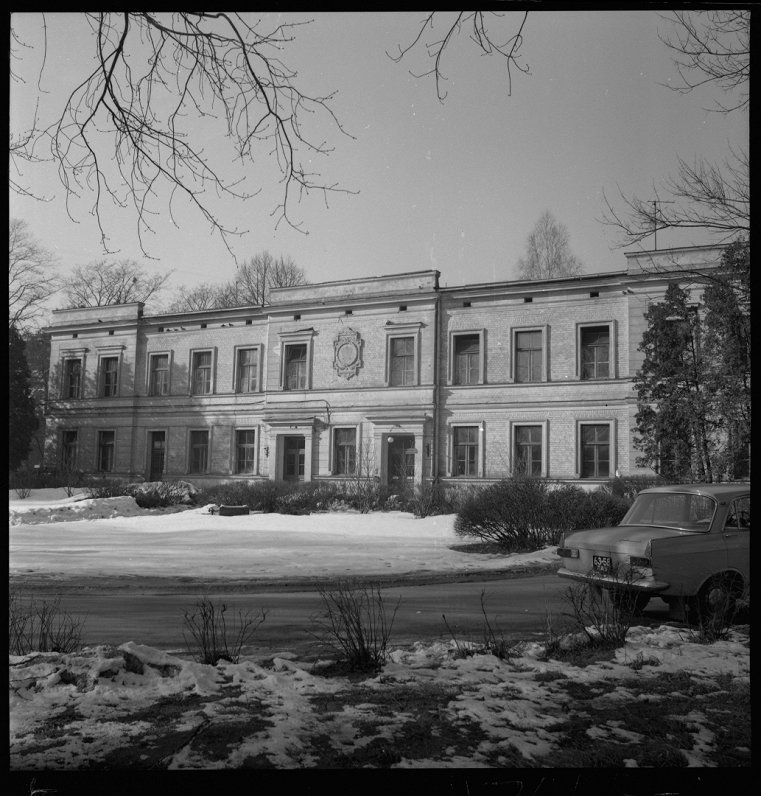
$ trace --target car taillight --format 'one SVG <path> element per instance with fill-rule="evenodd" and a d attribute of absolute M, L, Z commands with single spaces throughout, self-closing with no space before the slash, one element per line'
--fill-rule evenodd
<path fill-rule="evenodd" d="M 646 557 L 630 556 L 630 565 L 638 567 L 651 567 L 651 559 Z"/>
<path fill-rule="evenodd" d="M 561 557 L 572 558 L 579 558 L 579 550 L 574 548 L 567 548 L 561 547 L 556 550 L 557 555 Z"/>

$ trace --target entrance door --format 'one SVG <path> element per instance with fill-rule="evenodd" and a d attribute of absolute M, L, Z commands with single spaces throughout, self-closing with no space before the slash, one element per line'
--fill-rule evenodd
<path fill-rule="evenodd" d="M 149 481 L 156 481 L 161 480 L 164 471 L 165 457 L 165 431 L 153 431 L 150 435 L 150 456 Z"/>
<path fill-rule="evenodd" d="M 305 436 L 285 436 L 283 444 L 283 479 L 289 481 L 303 481 L 305 469 Z"/>
<path fill-rule="evenodd" d="M 414 435 L 394 435 L 389 437 L 388 452 L 388 484 L 399 484 L 414 479 L 415 458 Z"/>

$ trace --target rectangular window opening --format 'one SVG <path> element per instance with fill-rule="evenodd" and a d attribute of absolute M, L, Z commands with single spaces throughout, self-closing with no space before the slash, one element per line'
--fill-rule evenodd
<path fill-rule="evenodd" d="M 604 379 L 610 377 L 610 330 L 608 325 L 603 326 L 583 327 L 580 334 L 581 358 L 581 371 L 580 376 L 582 380 Z"/>
<path fill-rule="evenodd" d="M 249 429 L 236 431 L 236 459 L 235 472 L 238 474 L 253 474 L 255 471 L 255 450 L 256 434 L 255 430 Z"/>
<path fill-rule="evenodd" d="M 356 429 L 352 428 L 334 429 L 334 455 L 333 474 L 338 475 L 351 475 L 355 474 L 356 466 Z"/>
<path fill-rule="evenodd" d="M 463 385 L 478 384 L 480 377 L 480 334 L 459 334 L 454 336 L 453 383 Z"/>
<path fill-rule="evenodd" d="M 212 351 L 204 351 L 202 352 L 194 352 L 192 359 L 192 393 L 196 395 L 201 395 L 210 394 L 212 390 Z"/>
<path fill-rule="evenodd" d="M 414 384 L 414 337 L 390 338 L 390 384 L 393 386 L 406 386 Z"/>
<path fill-rule="evenodd" d="M 190 473 L 206 473 L 208 466 L 208 448 L 209 432 L 206 430 L 196 430 L 190 432 Z"/>
<path fill-rule="evenodd" d="M 521 383 L 538 382 L 542 380 L 543 360 L 543 335 L 541 330 L 533 330 L 529 331 L 519 331 L 515 333 L 515 381 Z"/>
<path fill-rule="evenodd" d="M 456 427 L 453 431 L 453 476 L 477 477 L 478 427 Z"/>
<path fill-rule="evenodd" d="M 285 346 L 285 362 L 284 385 L 284 390 L 305 390 L 307 387 L 307 344 L 290 344 Z"/>

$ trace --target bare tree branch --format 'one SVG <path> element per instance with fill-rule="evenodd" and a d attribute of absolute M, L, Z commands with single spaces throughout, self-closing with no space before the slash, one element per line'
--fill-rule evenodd
<path fill-rule="evenodd" d="M 714 84 L 724 91 L 722 97 L 730 97 L 732 92 L 739 92 L 733 104 L 725 104 L 717 100 L 715 110 L 725 113 L 748 108 L 749 102 L 750 43 L 750 10 L 736 9 L 714 9 L 702 11 L 674 11 L 668 19 L 671 24 L 671 32 L 659 36 L 670 51 L 682 82 L 679 86 L 667 86 L 681 93 L 688 93 L 699 87 Z"/>
<path fill-rule="evenodd" d="M 423 47 L 427 58 L 433 61 L 433 65 L 428 69 L 418 73 L 410 71 L 413 76 L 419 78 L 433 76 L 435 80 L 437 95 L 442 103 L 448 94 L 441 86 L 447 79 L 442 69 L 445 52 L 464 29 L 468 31 L 468 38 L 477 45 L 483 55 L 491 56 L 495 55 L 504 59 L 507 73 L 508 95 L 512 93 L 512 70 L 517 69 L 520 73 L 530 74 L 529 66 L 521 63 L 519 50 L 523 42 L 523 31 L 529 12 L 523 12 L 520 21 L 502 43 L 498 37 L 500 34 L 494 31 L 505 14 L 496 12 L 471 11 L 473 12 L 456 12 L 453 21 L 444 24 L 444 35 L 437 35 L 434 30 L 437 20 L 441 18 L 443 12 L 432 12 L 421 22 L 417 34 L 409 44 L 404 47 L 399 46 L 397 55 L 386 54 L 395 62 L 399 62 L 413 53 Z M 434 37 L 430 40 L 426 39 L 426 30 Z"/>
<path fill-rule="evenodd" d="M 9 325 L 14 326 L 21 331 L 27 330 L 41 313 L 43 304 L 59 287 L 58 277 L 54 270 L 56 264 L 53 254 L 38 244 L 25 222 L 18 219 L 9 219 Z"/>
<path fill-rule="evenodd" d="M 548 279 L 565 276 L 575 276 L 582 272 L 581 261 L 570 251 L 570 237 L 566 226 L 557 221 L 549 210 L 545 210 L 540 217 L 527 239 L 526 256 L 519 259 L 517 264 L 521 279 Z"/>
<path fill-rule="evenodd" d="M 74 268 L 71 276 L 66 283 L 65 292 L 68 308 L 99 306 L 140 302 L 146 302 L 160 291 L 172 273 L 149 275 L 139 264 L 132 260 L 113 261 L 101 260 Z"/>
<path fill-rule="evenodd" d="M 111 252 L 103 205 L 108 198 L 115 206 L 134 210 L 141 249 L 147 255 L 146 235 L 154 232 L 153 218 L 161 212 L 161 199 L 167 191 L 169 211 L 174 222 L 173 208 L 179 199 L 195 208 L 229 248 L 230 237 L 246 232 L 226 225 L 214 202 L 224 195 L 244 201 L 261 191 L 261 183 L 251 190 L 249 182 L 266 179 L 258 162 L 260 153 L 272 155 L 280 176 L 281 196 L 271 214 L 299 230 L 300 226 L 290 214 L 293 203 L 313 191 L 324 194 L 347 190 L 324 181 L 310 169 L 314 156 L 327 156 L 332 150 L 322 140 L 312 139 L 302 122 L 311 117 L 327 121 L 348 136 L 329 106 L 332 95 L 310 96 L 297 86 L 297 74 L 282 63 L 280 55 L 299 23 L 282 23 L 264 31 L 260 22 L 248 24 L 239 13 L 207 12 L 180 12 L 161 14 L 146 12 L 93 12 L 85 14 L 95 39 L 95 66 L 74 84 L 53 124 L 33 134 L 35 142 L 47 141 L 65 191 L 69 215 L 73 218 L 72 200 L 90 194 L 104 252 Z M 224 157 L 215 151 L 222 137 L 228 140 L 233 152 L 226 162 L 235 164 L 232 177 L 223 172 Z M 202 145 L 207 133 L 216 147 L 209 153 Z"/>

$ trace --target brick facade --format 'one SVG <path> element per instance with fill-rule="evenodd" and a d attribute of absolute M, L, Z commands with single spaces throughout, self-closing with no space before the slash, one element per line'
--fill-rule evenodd
<path fill-rule="evenodd" d="M 546 477 L 597 484 L 616 473 L 637 474 L 632 435 L 636 406 L 632 380 L 641 360 L 638 350 L 648 302 L 661 299 L 667 285 L 697 263 L 704 267 L 719 263 L 721 248 L 693 248 L 627 256 L 626 270 L 564 279 L 441 287 L 435 270 L 273 290 L 270 306 L 145 316 L 140 303 L 55 311 L 51 327 L 50 398 L 47 415 L 46 465 L 59 468 L 64 457 L 79 470 L 121 478 L 187 478 L 198 482 L 244 479 L 340 479 L 357 467 L 388 482 L 405 473 L 413 478 L 469 483 L 508 476 L 520 465 Z"/>

